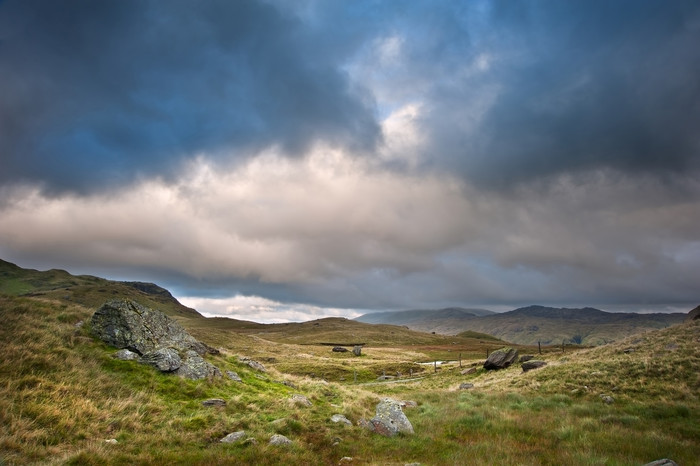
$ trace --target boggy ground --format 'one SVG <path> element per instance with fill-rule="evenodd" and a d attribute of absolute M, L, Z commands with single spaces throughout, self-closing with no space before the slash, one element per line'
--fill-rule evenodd
<path fill-rule="evenodd" d="M 94 307 L 37 298 L 0 297 L 0 464 L 337 464 L 344 457 L 352 457 L 350 464 L 531 464 L 640 465 L 656 459 L 669 458 L 684 466 L 700 464 L 700 324 L 692 323 L 648 333 L 618 343 L 591 349 L 555 349 L 541 356 L 549 365 L 524 374 L 518 366 L 501 371 L 461 375 L 458 363 L 445 364 L 438 371 L 417 362 L 462 358 L 462 365 L 479 367 L 487 351 L 503 343 L 477 338 L 468 341 L 424 334 L 414 342 L 398 326 L 372 343 L 371 335 L 354 335 L 369 342 L 360 358 L 315 343 L 334 338 L 332 332 L 318 336 L 324 325 L 294 326 L 294 332 L 235 329 L 183 315 L 178 319 L 193 335 L 223 352 L 208 359 L 223 370 L 235 370 L 245 383 L 226 380 L 190 381 L 162 374 L 149 367 L 110 358 L 114 350 L 91 338 L 87 323 Z M 352 421 L 372 417 L 376 403 L 385 396 L 416 401 L 419 406 L 405 410 L 417 433 L 387 439 L 357 427 L 331 423 L 330 416 L 340 412 Z M 221 444 L 218 439 L 241 429 L 258 443 Z M 256 372 L 237 360 L 240 354 L 262 361 L 269 370 L 265 373 Z M 268 446 L 267 441 L 277 432 L 294 441 L 287 447 Z M 291 394 L 305 394 L 314 405 L 307 409 L 291 402 Z M 228 402 L 224 408 L 206 408 L 200 403 L 207 398 L 222 398 Z M 393 376 L 398 370 L 403 377 L 377 384 L 375 378 L 383 372 Z M 470 390 L 457 389 L 462 381 L 475 384 Z M 340 321 L 327 323 L 347 334 Z M 600 395 L 612 396 L 614 403 L 604 403 Z"/>

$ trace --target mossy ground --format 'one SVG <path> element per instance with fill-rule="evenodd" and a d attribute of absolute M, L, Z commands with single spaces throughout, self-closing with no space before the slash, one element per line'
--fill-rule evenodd
<path fill-rule="evenodd" d="M 111 358 L 112 349 L 90 337 L 88 323 L 76 328 L 77 321 L 87 322 L 94 309 L 77 304 L 33 298 L 1 296 L 0 358 L 0 464 L 336 464 L 344 456 L 354 457 L 352 464 L 533 464 L 638 465 L 667 456 L 683 466 L 700 464 L 700 324 L 687 324 L 593 349 L 550 352 L 542 356 L 549 366 L 523 374 L 518 366 L 501 371 L 461 375 L 458 361 L 439 368 L 414 364 L 461 353 L 465 367 L 485 358 L 486 348 L 450 341 L 409 345 L 400 332 L 397 345 L 366 346 L 361 357 L 332 352 L 329 346 L 296 344 L 277 334 L 274 341 L 254 332 L 238 332 L 193 319 L 179 320 L 200 339 L 221 349 L 223 353 L 208 359 L 223 370 L 234 370 L 245 380 L 243 384 L 227 380 L 190 381 L 158 373 L 150 367 Z M 331 414 L 342 413 L 353 421 L 373 416 L 376 403 L 384 396 L 417 401 L 418 407 L 405 410 L 417 434 L 386 439 L 359 428 L 331 423 Z M 218 439 L 238 429 L 257 439 L 258 444 L 221 444 Z M 237 360 L 240 354 L 260 360 L 269 368 L 267 373 L 256 372 Z M 290 447 L 271 447 L 266 442 L 276 432 L 287 436 L 295 442 Z M 290 402 L 293 393 L 305 394 L 314 405 L 308 409 Z M 222 408 L 206 408 L 200 403 L 207 398 L 224 398 L 228 404 Z M 403 377 L 383 384 L 371 383 L 382 371 Z M 461 381 L 475 384 L 472 390 L 457 390 Z M 615 397 L 614 404 L 604 404 L 601 393 Z M 118 444 L 104 442 L 114 437 Z M 408 380 L 410 369 L 416 378 Z"/>

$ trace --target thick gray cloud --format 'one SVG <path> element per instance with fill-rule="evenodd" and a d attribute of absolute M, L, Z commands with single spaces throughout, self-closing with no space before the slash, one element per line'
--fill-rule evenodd
<path fill-rule="evenodd" d="M 436 307 L 449 305 L 602 304 L 653 306 L 696 301 L 700 261 L 700 137 L 696 127 L 700 117 L 700 4 L 694 1 L 411 1 L 125 1 L 93 2 L 6 1 L 0 4 L 0 257 L 35 267 L 61 267 L 119 278 L 156 281 L 196 301 L 241 317 L 242 305 L 254 312 L 318 315 L 322 308 L 353 309 Z"/>
<path fill-rule="evenodd" d="M 84 189 L 130 181 L 135 174 L 174 174 L 180 161 L 204 152 L 213 157 L 225 150 L 228 158 L 236 158 L 236 149 L 280 145 L 291 155 L 302 153 L 316 138 L 361 149 L 372 147 L 380 134 L 372 115 L 372 99 L 351 85 L 338 67 L 339 56 L 329 55 L 318 39 L 304 29 L 297 19 L 263 3 L 247 0 L 232 2 L 86 1 L 72 0 L 63 2 L 39 1 L 8 1 L 0 5 L 0 80 L 3 90 L 0 100 L 0 151 L 3 166 L 0 181 L 30 180 L 43 182 L 51 189 Z"/>

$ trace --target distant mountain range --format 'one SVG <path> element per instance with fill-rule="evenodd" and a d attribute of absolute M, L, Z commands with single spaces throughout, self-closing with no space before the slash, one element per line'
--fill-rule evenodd
<path fill-rule="evenodd" d="M 577 309 L 548 307 L 534 305 L 503 313 L 495 313 L 484 309 L 450 308 L 435 310 L 415 310 L 371 313 L 360 316 L 356 320 L 368 323 L 379 323 L 405 326 L 413 330 L 453 335 L 469 331 L 485 333 L 513 343 L 534 345 L 540 342 L 544 345 L 563 344 L 599 345 L 619 340 L 628 336 L 646 331 L 668 327 L 683 322 L 687 315 L 682 313 L 664 314 L 611 313 L 588 307 Z"/>

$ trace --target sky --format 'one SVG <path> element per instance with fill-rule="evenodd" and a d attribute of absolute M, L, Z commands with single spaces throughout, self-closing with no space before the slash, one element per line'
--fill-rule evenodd
<path fill-rule="evenodd" d="M 116 279 L 156 282 L 202 313 L 265 322 L 299 321 L 328 316 L 354 317 L 375 310 L 477 306 L 500 311 L 531 304 L 641 311 L 690 311 L 700 298 L 700 2 L 679 0 L 466 1 L 290 0 L 187 1 L 183 0 L 0 0 L 0 257 L 27 268 L 58 268 Z"/>

